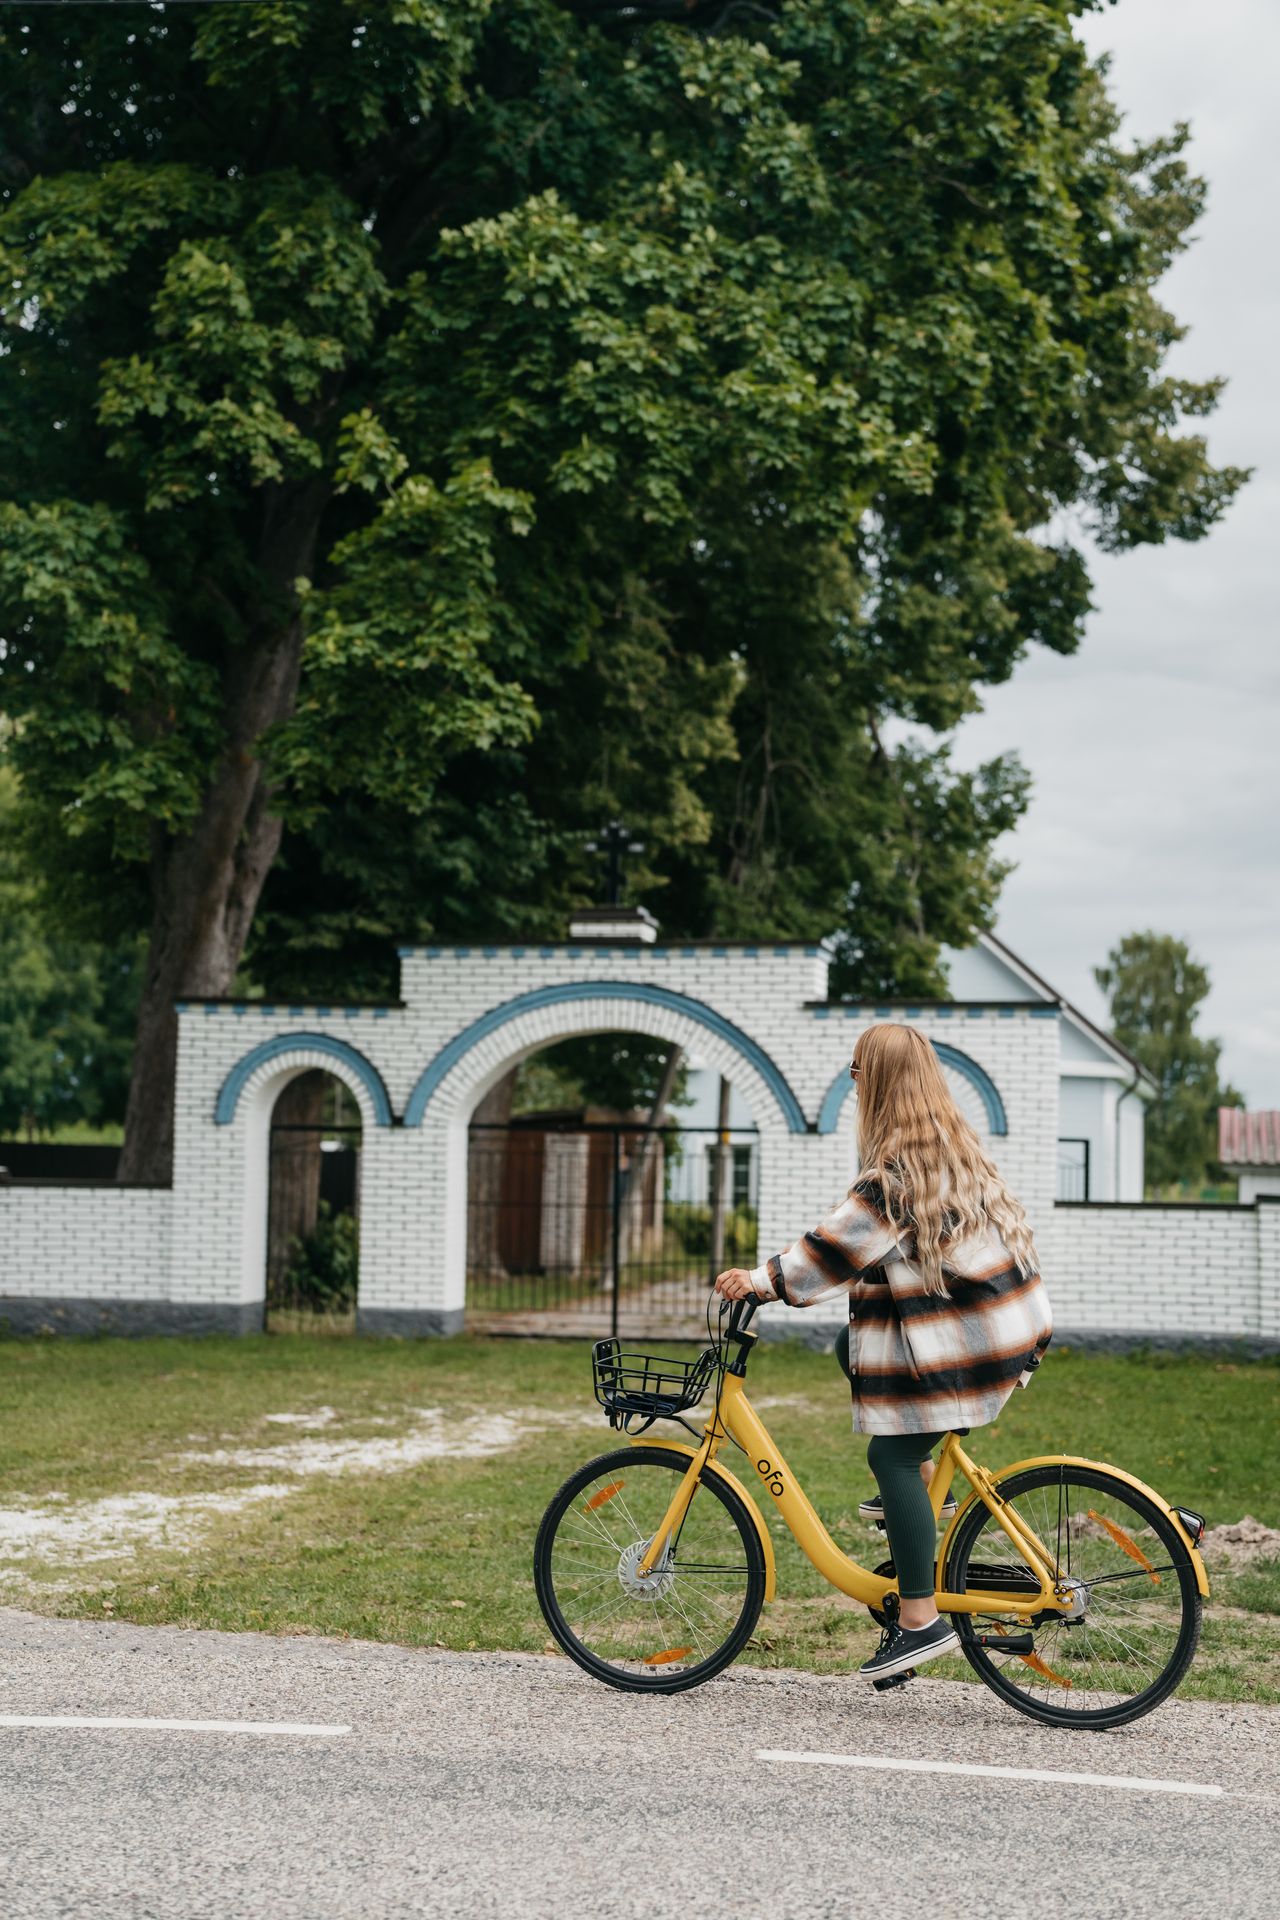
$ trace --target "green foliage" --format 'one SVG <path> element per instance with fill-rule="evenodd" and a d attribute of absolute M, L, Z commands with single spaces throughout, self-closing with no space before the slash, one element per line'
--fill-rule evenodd
<path fill-rule="evenodd" d="M 1179 328 L 1153 290 L 1188 238 L 1204 193 L 1181 157 L 1185 133 L 1129 148 L 1062 0 L 838 1 L 748 10 L 488 0 L 373 8 L 348 0 L 218 8 L 46 10 L 0 23 L 0 701 L 15 719 L 30 857 L 85 923 L 111 935 L 148 923 L 178 976 L 234 972 L 244 935 L 188 962 L 171 918 L 186 875 L 216 876 L 192 925 L 233 923 L 260 883 L 208 850 L 247 845 L 270 804 L 288 825 L 249 948 L 252 968 L 278 991 L 384 992 L 395 938 L 559 934 L 566 909 L 595 891 L 583 834 L 621 811 L 649 847 L 631 881 L 673 932 L 809 936 L 845 927 L 840 985 L 870 991 L 937 987 L 936 949 L 989 920 L 1001 877 L 989 849 L 1025 804 L 1025 780 L 1012 758 L 959 777 L 942 751 L 884 749 L 886 717 L 945 732 L 1036 643 L 1070 652 L 1089 602 L 1082 551 L 1045 528 L 1078 524 L 1109 549 L 1205 533 L 1240 485 L 1181 424 L 1211 409 L 1219 389 L 1162 373 Z M 264 784 L 237 814 L 219 811 L 236 770 L 259 764 Z"/>
<path fill-rule="evenodd" d="M 704 1260 L 711 1254 L 711 1206 L 694 1203 L 667 1201 L 664 1210 L 664 1224 L 675 1236 L 681 1252 L 693 1259 Z M 758 1233 L 757 1213 L 754 1208 L 743 1206 L 727 1212 L 725 1218 L 724 1255 L 726 1264 L 754 1262 L 757 1253 Z"/>
<path fill-rule="evenodd" d="M 1160 1089 L 1146 1113 L 1146 1183 L 1157 1190 L 1175 1182 L 1199 1183 L 1210 1176 L 1217 1163 L 1217 1109 L 1223 1105 L 1244 1105 L 1241 1094 L 1219 1080 L 1220 1043 L 1195 1033 L 1198 1010 L 1211 987 L 1207 970 L 1192 958 L 1185 942 L 1150 931 L 1126 936 L 1111 952 L 1106 966 L 1095 970 L 1095 979 L 1108 997 L 1110 1024 L 1117 1039 L 1143 1062 Z"/>
<path fill-rule="evenodd" d="M 341 1312 L 355 1305 L 359 1272 L 359 1223 L 351 1212 L 334 1212 L 327 1202 L 320 1201 L 315 1228 L 303 1239 L 296 1239 L 291 1243 L 289 1263 L 281 1284 L 282 1297 L 292 1306 L 308 1308 L 320 1312 Z"/>
<path fill-rule="evenodd" d="M 624 1113 L 637 1109 L 648 1110 L 658 1094 L 670 1049 L 665 1043 L 626 1033 L 604 1033 L 558 1042 L 520 1065 L 512 1109 L 517 1114 L 563 1108 L 597 1106 Z M 677 1072 L 669 1107 L 687 1104 L 688 1063 L 683 1061 Z"/>
<path fill-rule="evenodd" d="M 111 948 L 49 936 L 33 886 L 14 857 L 13 826 L 19 802 L 14 773 L 0 758 L 0 1135 L 65 1133 L 70 1123 L 118 1123 L 124 1110 L 133 1019 L 139 989 L 141 958 L 137 941 Z"/>

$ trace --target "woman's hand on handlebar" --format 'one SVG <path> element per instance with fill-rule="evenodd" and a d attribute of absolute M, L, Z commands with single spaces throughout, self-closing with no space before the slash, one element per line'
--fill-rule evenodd
<path fill-rule="evenodd" d="M 715 1282 L 714 1292 L 727 1300 L 734 1301 L 756 1296 L 749 1272 L 743 1269 L 731 1268 L 719 1274 Z"/>

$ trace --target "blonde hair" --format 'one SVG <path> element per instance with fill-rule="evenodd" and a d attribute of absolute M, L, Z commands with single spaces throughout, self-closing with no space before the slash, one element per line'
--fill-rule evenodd
<path fill-rule="evenodd" d="M 1039 1272 L 1034 1240 L 1021 1205 L 1010 1192 L 953 1100 L 932 1045 L 915 1029 L 895 1024 L 877 1024 L 865 1030 L 853 1050 L 857 1066 L 859 1181 L 879 1185 L 889 1220 L 900 1233 L 914 1233 L 914 1260 L 924 1274 L 926 1293 L 946 1294 L 942 1263 L 947 1244 L 992 1225 L 1024 1276 Z"/>

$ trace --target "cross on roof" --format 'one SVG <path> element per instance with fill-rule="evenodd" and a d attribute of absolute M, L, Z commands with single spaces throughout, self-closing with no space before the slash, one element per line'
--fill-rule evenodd
<path fill-rule="evenodd" d="M 632 832 L 619 819 L 613 819 L 591 840 L 586 843 L 586 851 L 602 855 L 606 861 L 606 899 L 601 904 L 616 906 L 621 904 L 623 858 L 627 855 L 643 853 L 645 843 L 633 837 Z"/>

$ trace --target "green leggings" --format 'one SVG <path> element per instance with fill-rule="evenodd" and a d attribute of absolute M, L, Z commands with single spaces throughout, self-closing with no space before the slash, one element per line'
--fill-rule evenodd
<path fill-rule="evenodd" d="M 929 1495 L 918 1469 L 943 1437 L 942 1433 L 914 1433 L 899 1435 L 872 1435 L 868 1448 L 868 1462 L 881 1491 L 886 1532 L 899 1580 L 899 1591 L 902 1598 L 930 1598 L 935 1590 L 936 1525 Z"/>

